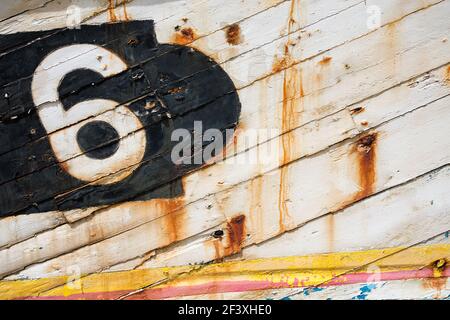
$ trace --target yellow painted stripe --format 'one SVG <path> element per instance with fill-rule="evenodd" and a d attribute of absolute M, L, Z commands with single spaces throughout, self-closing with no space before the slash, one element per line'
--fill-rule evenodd
<path fill-rule="evenodd" d="M 450 256 L 450 244 L 431 245 L 414 247 L 406 249 L 402 247 L 354 252 L 346 252 L 307 256 L 291 257 L 283 257 L 229 262 L 200 266 L 187 266 L 145 269 L 117 272 L 91 274 L 84 277 L 80 280 L 79 286 L 67 282 L 72 279 L 67 276 L 29 280 L 0 281 L 0 299 L 7 299 L 37 296 L 69 296 L 79 294 L 102 292 L 127 291 L 133 291 L 154 284 L 167 282 L 154 287 L 159 288 L 178 286 L 189 286 L 220 281 L 262 281 L 295 283 L 300 281 L 305 286 L 317 285 L 330 280 L 337 275 L 348 272 L 367 272 L 367 269 L 360 269 L 362 265 L 371 264 L 369 271 L 376 267 L 381 272 L 404 271 L 415 270 L 431 265 L 436 261 L 443 259 L 447 262 Z"/>

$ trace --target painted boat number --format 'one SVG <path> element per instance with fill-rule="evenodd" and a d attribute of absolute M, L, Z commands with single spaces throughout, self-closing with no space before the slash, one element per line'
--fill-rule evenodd
<path fill-rule="evenodd" d="M 183 194 L 181 177 L 202 165 L 196 162 L 181 165 L 171 162 L 170 151 L 176 143 L 171 141 L 171 134 L 175 129 L 184 128 L 193 133 L 195 121 L 201 121 L 203 131 L 213 128 L 223 130 L 235 127 L 239 119 L 240 103 L 233 82 L 220 66 L 201 52 L 182 45 L 157 43 L 153 21 L 133 21 L 121 23 L 82 26 L 78 29 L 63 29 L 0 35 L 0 94 L 4 97 L 0 103 L 0 216 L 17 214 L 76 209 L 132 201 L 177 197 Z"/>
<path fill-rule="evenodd" d="M 94 71 L 105 77 L 113 76 L 127 69 L 127 65 L 116 55 L 101 47 L 95 45 L 82 44 L 64 47 L 53 52 L 40 63 L 33 76 L 32 85 L 32 93 L 34 105 L 38 106 L 37 111 L 41 122 L 48 133 L 52 133 L 65 127 L 65 130 L 49 135 L 50 144 L 58 160 L 62 162 L 68 160 L 67 170 L 72 176 L 85 181 L 95 181 L 109 173 L 115 172 L 141 162 L 144 155 L 146 142 L 145 132 L 142 128 L 142 124 L 136 115 L 126 106 L 116 106 L 120 103 L 112 100 L 100 99 L 87 100 L 72 106 L 69 110 L 65 110 L 59 98 L 58 88 L 65 75 L 78 69 L 86 69 Z M 116 151 L 109 157 L 97 157 L 82 153 L 89 150 L 82 150 L 81 138 L 77 140 L 77 136 L 81 134 L 84 128 L 93 124 L 99 125 L 99 121 L 113 127 L 119 136 L 124 138 L 118 140 L 119 144 Z M 67 57 L 71 56 L 78 55 L 73 62 L 66 63 Z M 125 175 L 121 175 L 120 181 L 130 174 L 131 170 Z M 109 180 L 100 180 L 100 184 L 107 184 Z M 76 124 L 81 121 L 91 117 L 93 118 Z M 51 69 L 50 75 L 45 70 Z"/>

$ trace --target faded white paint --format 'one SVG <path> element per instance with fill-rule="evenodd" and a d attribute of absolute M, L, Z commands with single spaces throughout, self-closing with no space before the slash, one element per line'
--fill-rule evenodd
<path fill-rule="evenodd" d="M 218 239 L 210 236 L 213 231 L 226 228 L 232 217 L 242 214 L 246 217 L 246 236 L 241 253 L 228 259 L 247 259 L 416 245 L 450 229 L 448 191 L 450 187 L 449 75 L 450 43 L 448 39 L 450 0 L 406 1 L 401 0 L 357 1 L 295 1 L 294 14 L 290 17 L 291 1 L 227 1 L 226 7 L 218 0 L 177 1 L 151 4 L 143 0 L 134 0 L 125 6 L 131 19 L 155 19 L 159 42 L 174 42 L 175 26 L 194 28 L 196 38 L 190 45 L 204 52 L 220 63 L 236 84 L 242 104 L 240 132 L 227 152 L 227 159 L 184 177 L 185 196 L 178 204 L 155 200 L 139 203 L 128 203 L 92 210 L 2 218 L 0 224 L 0 275 L 7 279 L 48 277 L 68 274 L 66 266 L 77 265 L 81 273 L 206 263 L 225 256 L 228 237 L 225 233 L 217 253 Z M 60 106 L 54 88 L 64 74 L 83 64 L 107 77 L 127 68 L 119 61 L 97 61 L 95 48 L 80 47 L 43 66 L 36 74 L 35 99 L 48 132 L 63 129 L 50 135 L 54 147 L 73 136 L 89 117 L 115 123 L 122 137 L 123 153 L 137 156 L 114 170 L 131 169 L 140 159 L 139 146 L 144 146 L 139 123 L 127 116 L 127 108 L 111 102 L 90 101 L 96 112 L 54 113 Z M 22 13 L 20 7 L 7 7 L 8 15 L 20 14 L 0 22 L 0 33 L 64 27 L 66 2 L 50 2 L 42 8 L 40 1 L 34 1 L 29 11 Z M 72 174 L 88 182 L 94 178 L 109 184 L 121 178 L 121 172 L 89 165 L 75 143 L 56 152 L 60 161 L 66 160 Z M 357 196 L 363 190 L 355 145 L 360 136 L 377 131 L 374 189 L 362 199 Z M 352 285 L 305 294 L 297 289 L 219 295 L 215 298 L 280 298 L 288 295 L 294 299 L 317 298 L 355 298 L 361 286 Z M 367 298 L 431 298 L 437 293 L 417 280 L 378 283 Z M 101 23 L 110 19 L 105 1 L 91 1 L 80 12 L 85 23 Z M 287 156 L 261 165 L 238 161 L 256 156 L 271 148 L 282 152 L 285 139 L 291 141 Z M 224 30 L 232 23 L 239 23 L 242 42 L 234 46 L 227 42 Z M 376 4 L 381 10 L 380 28 L 367 27 L 368 8 Z M 251 129 L 277 129 L 262 141 L 244 139 Z M 286 121 L 284 111 L 287 104 L 295 107 L 295 121 Z M 168 219 L 174 219 L 178 231 L 176 237 L 169 236 Z M 303 90 L 285 90 L 289 81 L 302 85 Z M 124 19 L 123 7 L 115 10 L 118 19 Z M 280 206 L 285 206 L 287 213 L 280 218 Z M 129 133 L 138 130 L 131 138 L 135 142 L 127 142 Z M 448 283 L 440 298 L 448 296 Z M 129 126 L 118 125 L 129 118 Z M 439 237 L 441 244 L 449 240 Z"/>

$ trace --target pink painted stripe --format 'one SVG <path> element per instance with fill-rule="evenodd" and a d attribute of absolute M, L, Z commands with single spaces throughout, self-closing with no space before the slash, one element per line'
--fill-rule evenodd
<path fill-rule="evenodd" d="M 297 288 L 307 287 L 304 282 L 297 279 L 291 284 L 286 282 L 257 281 L 246 280 L 242 281 L 223 281 L 211 282 L 203 284 L 186 286 L 171 286 L 160 288 L 152 288 L 143 290 L 135 294 L 130 295 L 126 299 L 140 300 L 149 299 L 162 299 L 186 296 L 216 293 L 239 292 L 252 291 L 270 289 Z M 430 278 L 434 278 L 434 271 L 431 267 L 418 270 L 397 271 L 389 272 L 383 272 L 377 276 L 372 273 L 356 273 L 340 276 L 322 285 L 322 287 L 347 285 L 361 283 L 367 283 L 379 281 L 385 281 L 415 279 Z M 72 300 L 77 299 L 100 300 L 115 299 L 135 291 L 133 290 L 123 290 L 121 291 L 88 293 L 64 296 L 28 297 L 24 299 L 39 300 Z M 442 277 L 450 277 L 450 268 L 446 268 L 442 273 Z"/>

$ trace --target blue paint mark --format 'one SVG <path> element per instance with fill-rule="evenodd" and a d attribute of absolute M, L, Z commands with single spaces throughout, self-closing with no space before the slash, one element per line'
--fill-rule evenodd
<path fill-rule="evenodd" d="M 377 287 L 376 284 L 367 284 L 369 285 L 365 285 L 361 287 L 360 288 L 360 294 L 355 297 L 351 298 L 354 300 L 365 300 L 368 296 L 371 291 Z"/>
<path fill-rule="evenodd" d="M 450 231 L 448 231 L 445 233 L 445 237 L 448 238 L 449 238 L 450 232 Z"/>
<path fill-rule="evenodd" d="M 312 293 L 319 292 L 325 290 L 322 288 L 315 287 L 311 288 L 307 288 L 303 290 L 303 294 L 306 296 L 308 296 Z"/>
<path fill-rule="evenodd" d="M 292 299 L 288 296 L 281 298 L 281 300 L 285 300 L 289 301 Z"/>

